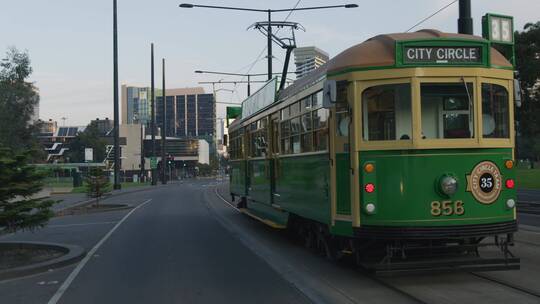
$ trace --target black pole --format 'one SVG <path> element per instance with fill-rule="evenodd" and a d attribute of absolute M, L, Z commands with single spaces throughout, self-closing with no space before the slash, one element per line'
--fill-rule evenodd
<path fill-rule="evenodd" d="M 458 29 L 458 33 L 465 34 L 473 35 L 473 21 L 471 13 L 471 1 L 469 0 L 459 0 L 459 10 Z"/>
<path fill-rule="evenodd" d="M 145 171 L 145 167 L 144 148 L 144 130 L 143 125 L 139 120 L 140 126 L 140 132 L 141 144 L 140 149 L 141 149 L 140 168 L 141 168 L 140 175 L 140 181 L 144 175 Z"/>
<path fill-rule="evenodd" d="M 267 48 L 268 54 L 267 52 L 268 60 L 268 80 L 272 80 L 272 36 L 271 17 L 271 10 L 268 10 L 268 31 L 267 44 Z"/>
<path fill-rule="evenodd" d="M 161 163 L 161 171 L 162 183 L 165 184 L 167 183 L 166 178 L 166 171 L 165 167 L 166 161 L 166 99 L 165 76 L 165 60 L 163 57 L 162 62 L 162 88 L 163 92 L 162 94 L 163 98 L 162 109 L 162 129 L 161 134 L 162 140 Z"/>
<path fill-rule="evenodd" d="M 247 96 L 250 96 L 251 89 L 250 86 L 250 76 L 248 73 L 247 78 Z"/>
<path fill-rule="evenodd" d="M 156 158 L 155 132 L 156 128 L 155 115 L 155 99 L 154 88 L 155 90 L 154 81 L 154 45 L 155 44 L 151 43 L 151 132 L 152 152 L 151 157 Z M 151 170 L 152 174 L 152 185 L 157 185 L 157 181 L 156 170 L 152 168 Z"/>
<path fill-rule="evenodd" d="M 287 78 L 286 77 L 288 72 L 288 68 L 291 54 L 294 49 L 294 47 L 287 47 L 286 52 L 286 54 L 282 76 L 280 83 L 279 90 L 281 90 L 284 88 L 286 81 Z"/>
<path fill-rule="evenodd" d="M 119 135 L 119 112 L 118 105 L 119 101 L 118 92 L 118 53 L 117 20 L 117 0 L 113 0 L 113 79 L 114 119 L 114 182 L 113 189 L 121 189 L 120 178 L 120 158 Z"/>

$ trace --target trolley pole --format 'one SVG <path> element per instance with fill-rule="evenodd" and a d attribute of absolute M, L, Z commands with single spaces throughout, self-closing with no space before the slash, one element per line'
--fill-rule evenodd
<path fill-rule="evenodd" d="M 166 177 L 165 161 L 166 157 L 166 99 L 165 76 L 165 60 L 163 57 L 162 62 L 162 88 L 163 92 L 162 94 L 163 98 L 162 109 L 162 128 L 161 135 L 162 139 L 161 164 L 161 172 L 162 184 L 167 184 Z"/>
<path fill-rule="evenodd" d="M 458 29 L 458 33 L 462 34 L 466 34 L 473 35 L 473 20 L 471 14 L 471 1 L 469 0 L 459 0 L 459 10 Z"/>
<path fill-rule="evenodd" d="M 268 27 L 267 32 L 268 30 L 267 39 L 267 53 L 268 59 L 267 57 L 268 63 L 268 80 L 272 80 L 272 33 L 271 16 L 271 12 L 272 12 L 269 8 L 268 13 Z"/>
<path fill-rule="evenodd" d="M 155 93 L 154 78 L 154 45 L 155 44 L 151 43 L 151 99 L 151 139 L 152 145 L 151 143 L 152 148 L 151 157 L 156 158 L 156 150 L 155 133 L 156 129 L 155 112 L 155 96 L 154 91 Z M 156 169 L 151 168 L 152 185 L 157 185 L 157 176 Z"/>
<path fill-rule="evenodd" d="M 114 122 L 114 180 L 113 189 L 117 190 L 121 189 L 120 178 L 120 158 L 119 135 L 119 113 L 118 104 L 119 100 L 118 91 L 118 50 L 117 17 L 117 0 L 113 0 L 113 82 Z"/>

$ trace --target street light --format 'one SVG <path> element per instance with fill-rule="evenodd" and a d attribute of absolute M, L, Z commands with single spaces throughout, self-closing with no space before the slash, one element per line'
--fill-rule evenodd
<path fill-rule="evenodd" d="M 247 96 L 250 96 L 251 91 L 251 87 L 250 86 L 251 82 L 250 78 L 252 77 L 268 75 L 265 73 L 255 73 L 249 74 L 250 73 L 245 74 L 241 73 L 218 72 L 216 71 L 196 70 L 195 73 L 204 74 L 226 75 L 231 76 L 238 76 L 247 77 Z M 287 72 L 287 74 L 296 74 L 296 72 Z M 273 73 L 273 75 L 281 75 L 281 73 Z M 239 82 L 234 82 L 237 83 L 241 83 Z M 221 83 L 221 81 L 218 82 Z"/>
<path fill-rule="evenodd" d="M 359 6 L 356 4 L 349 4 L 339 5 L 325 6 L 307 7 L 284 9 L 256 9 L 250 8 L 232 7 L 220 6 L 204 5 L 200 5 L 187 3 L 183 3 L 178 6 L 181 8 L 196 8 L 194 7 L 202 8 L 221 9 L 230 10 L 247 11 L 254 12 L 267 13 L 268 17 L 267 32 L 267 44 L 268 76 L 269 81 L 272 77 L 272 21 L 271 14 L 278 12 L 289 12 L 303 10 L 332 9 L 330 8 L 356 8 Z"/>

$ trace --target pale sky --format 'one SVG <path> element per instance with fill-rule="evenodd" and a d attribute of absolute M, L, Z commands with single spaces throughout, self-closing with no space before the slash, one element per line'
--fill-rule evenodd
<path fill-rule="evenodd" d="M 34 73 L 31 79 L 41 91 L 40 118 L 45 119 L 67 117 L 67 125 L 85 125 L 93 118 L 112 117 L 113 108 L 112 61 L 112 0 L 1 0 L 0 21 L 0 51 L 3 55 L 10 45 L 29 52 Z M 119 72 L 120 84 L 150 86 L 150 42 L 155 42 L 156 62 L 156 86 L 161 86 L 161 58 L 167 58 L 166 87 L 171 88 L 194 86 L 200 81 L 234 80 L 240 78 L 193 74 L 196 69 L 245 73 L 264 48 L 267 40 L 258 32 L 246 29 L 255 22 L 265 20 L 266 14 L 196 8 L 192 9 L 177 8 L 181 0 L 119 0 Z M 411 0 L 405 1 L 369 0 L 332 1 L 328 0 L 301 0 L 298 7 L 356 3 L 360 8 L 293 12 L 288 21 L 301 22 L 307 32 L 297 32 L 297 46 L 316 46 L 328 52 L 331 57 L 350 47 L 380 33 L 402 32 L 445 5 L 452 0 Z M 515 16 L 515 29 L 522 29 L 524 23 L 540 21 L 540 0 L 473 0 L 474 34 L 481 35 L 481 16 L 488 12 Z M 250 1 L 246 0 L 197 0 L 191 3 L 269 9 L 292 8 L 299 0 Z M 449 32 L 457 32 L 458 3 L 451 6 L 416 29 L 433 28 Z M 225 91 L 218 92 L 218 101 L 239 102 L 247 95 L 245 85 L 237 85 L 235 94 Z M 285 52 L 274 45 L 274 71 L 281 71 Z M 265 53 L 251 69 L 251 73 L 266 73 Z M 288 13 L 273 14 L 274 20 L 283 20 Z M 218 107 L 218 117 L 222 117 L 224 105 Z M 236 89 L 233 85 L 223 86 L 227 89 Z M 205 86 L 206 91 L 211 93 L 211 86 Z M 290 71 L 295 69 L 292 61 Z"/>

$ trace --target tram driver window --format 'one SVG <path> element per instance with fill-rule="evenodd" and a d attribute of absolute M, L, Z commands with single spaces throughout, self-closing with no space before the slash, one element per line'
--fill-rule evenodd
<path fill-rule="evenodd" d="M 365 90 L 362 95 L 363 105 L 363 139 L 367 141 L 399 140 L 409 140 L 412 136 L 412 127 L 411 88 L 409 83 L 397 84 L 383 85 L 371 87 Z"/>
<path fill-rule="evenodd" d="M 422 138 L 434 139 L 474 138 L 474 129 L 473 100 L 474 96 L 472 83 L 465 84 L 461 82 L 457 83 L 421 83 Z"/>
<path fill-rule="evenodd" d="M 509 98 L 507 90 L 501 85 L 483 83 L 482 86 L 482 115 L 483 137 L 486 138 L 509 138 Z"/>

